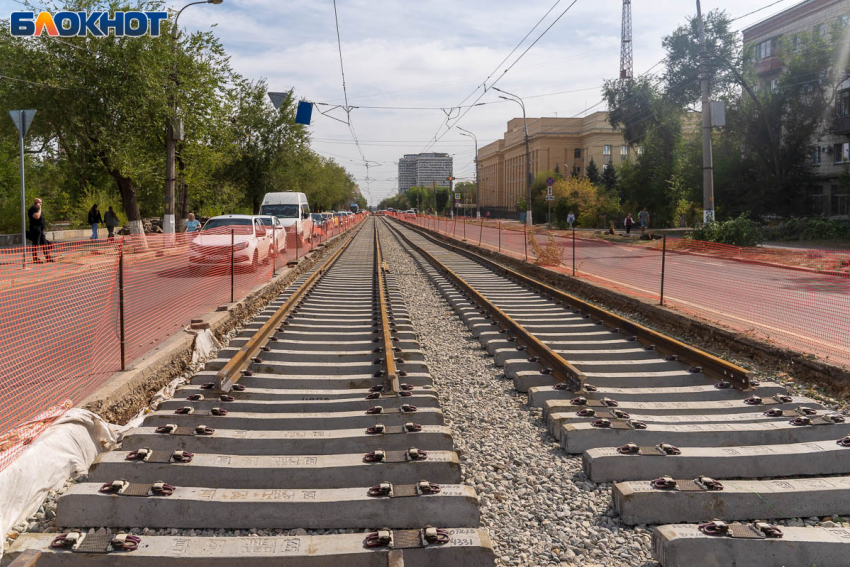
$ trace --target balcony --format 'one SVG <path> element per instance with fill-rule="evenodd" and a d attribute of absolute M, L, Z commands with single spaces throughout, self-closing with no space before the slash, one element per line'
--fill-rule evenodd
<path fill-rule="evenodd" d="M 850 135 L 850 114 L 845 116 L 837 116 L 835 119 L 833 130 L 835 134 L 844 135 Z"/>
<path fill-rule="evenodd" d="M 755 73 L 760 76 L 780 72 L 782 69 L 782 62 L 777 56 L 770 56 L 755 63 Z"/>

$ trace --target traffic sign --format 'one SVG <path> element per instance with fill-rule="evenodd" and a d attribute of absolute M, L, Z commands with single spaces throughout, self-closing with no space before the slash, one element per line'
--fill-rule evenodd
<path fill-rule="evenodd" d="M 550 195 L 552 194 L 548 195 L 543 199 L 546 201 L 554 201 L 555 199 L 554 195 Z"/>
<path fill-rule="evenodd" d="M 25 137 L 28 130 L 36 113 L 36 110 L 11 110 L 9 113 L 18 130 L 21 137 Z"/>
<path fill-rule="evenodd" d="M 456 200 L 460 200 L 461 198 L 461 193 L 457 192 L 455 194 L 455 198 Z"/>
<path fill-rule="evenodd" d="M 553 195 L 553 191 L 551 186 L 550 185 L 547 189 L 547 196 L 551 196 L 550 197 Z"/>
<path fill-rule="evenodd" d="M 546 179 L 546 182 L 547 186 L 551 187 L 554 183 L 555 182 L 554 178 L 550 177 Z"/>

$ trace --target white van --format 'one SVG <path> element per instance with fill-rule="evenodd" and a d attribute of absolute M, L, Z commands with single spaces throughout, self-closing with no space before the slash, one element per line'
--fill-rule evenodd
<path fill-rule="evenodd" d="M 260 209 L 260 215 L 270 215 L 278 217 L 285 228 L 295 225 L 303 240 L 312 241 L 313 223 L 311 219 L 310 210 L 306 195 L 300 192 L 276 192 L 265 194 Z"/>

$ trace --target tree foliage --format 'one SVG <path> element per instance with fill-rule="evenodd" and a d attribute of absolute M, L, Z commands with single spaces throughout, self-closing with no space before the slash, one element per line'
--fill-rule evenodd
<path fill-rule="evenodd" d="M 162 214 L 165 176 L 165 127 L 174 102 L 185 137 L 177 145 L 177 166 L 182 184 L 176 188 L 183 216 L 191 209 L 202 214 L 257 211 L 264 192 L 276 190 L 303 190 L 315 208 L 344 207 L 362 197 L 352 177 L 339 165 L 310 151 L 308 133 L 294 122 L 295 93 L 278 112 L 268 103 L 264 81 L 249 82 L 235 71 L 219 39 L 210 31 L 181 34 L 175 43 L 170 35 L 174 12 L 158 37 L 53 37 L 12 38 L 8 27 L 0 27 L 0 67 L 8 78 L 0 82 L 0 105 L 7 109 L 32 108 L 38 110 L 27 140 L 29 153 L 27 157 L 28 198 L 42 196 L 48 221 L 67 219 L 80 224 L 79 205 L 97 199 L 103 207 L 116 204 L 129 221 Z M 10 120 L 0 121 L 0 232 L 20 231 L 16 166 L 16 131 Z M 162 10 L 165 4 L 157 0 L 61 0 L 45 6 L 27 6 L 35 11 Z"/>

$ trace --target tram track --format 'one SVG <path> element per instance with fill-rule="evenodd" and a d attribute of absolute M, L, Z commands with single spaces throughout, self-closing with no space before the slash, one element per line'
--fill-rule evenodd
<path fill-rule="evenodd" d="M 566 452 L 582 455 L 585 473 L 592 482 L 612 483 L 613 508 L 625 523 L 662 524 L 653 530 L 653 555 L 664 567 L 683 565 L 840 565 L 840 542 L 850 542 L 850 531 L 842 528 L 779 526 L 764 522 L 804 516 L 829 516 L 850 514 L 850 507 L 838 496 L 850 488 L 850 427 L 842 415 L 825 410 L 815 399 L 788 395 L 780 384 L 755 381 L 746 370 L 710 354 L 630 322 L 473 253 L 438 240 L 404 223 L 388 222 L 389 227 L 410 254 L 418 256 L 420 267 L 519 391 L 528 393 L 530 405 L 541 407 L 549 428 Z"/>
<path fill-rule="evenodd" d="M 489 537 L 479 526 L 478 499 L 472 487 L 461 484 L 460 463 L 450 431 L 444 424 L 439 401 L 393 276 L 383 261 L 375 220 L 366 222 L 335 253 L 296 281 L 183 387 L 125 436 L 121 447 L 98 457 L 85 481 L 73 485 L 57 500 L 56 523 L 64 533 L 21 534 L 3 561 L 44 566 L 107 565 L 143 567 L 175 564 L 321 566 L 344 563 L 354 566 L 487 566 L 495 564 Z M 171 535 L 138 535 L 139 528 L 168 529 Z M 288 535 L 267 536 L 272 529 Z"/>

